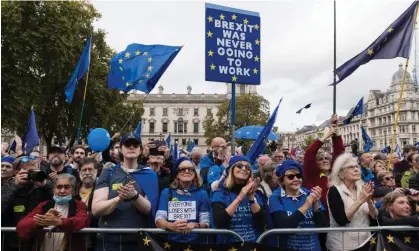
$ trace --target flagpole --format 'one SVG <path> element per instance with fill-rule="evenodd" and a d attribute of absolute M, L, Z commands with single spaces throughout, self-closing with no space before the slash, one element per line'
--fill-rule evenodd
<path fill-rule="evenodd" d="M 235 101 L 236 91 L 236 87 L 235 83 L 232 82 L 231 85 L 232 85 L 232 89 L 231 106 L 231 144 L 231 153 L 233 157 L 235 154 L 235 135 L 234 137 L 235 129 Z"/>
<path fill-rule="evenodd" d="M 131 115 L 123 126 L 120 131 L 122 132 L 125 127 L 132 118 L 137 111 L 138 110 L 138 106 Z M 144 103 L 146 99 L 150 93 L 146 93 L 146 94 L 142 101 L 141 102 L 141 107 L 144 107 Z"/>
<path fill-rule="evenodd" d="M 334 67 L 333 76 L 334 80 L 333 91 L 333 114 L 336 114 L 336 0 L 334 0 Z"/>
<path fill-rule="evenodd" d="M 391 143 L 390 156 L 387 169 L 389 170 L 391 167 L 391 162 L 390 160 L 392 155 L 394 151 L 395 140 L 399 117 L 400 108 L 405 85 L 405 81 L 407 73 L 407 70 L 409 62 L 410 55 L 408 56 L 406 60 L 404 73 L 403 74 L 402 84 L 398 100 L 397 111 L 395 117 L 395 125 L 394 123 L 392 138 Z M 414 18 L 413 26 L 415 26 L 417 18 L 418 5 L 416 8 Z M 414 33 L 414 28 L 413 31 Z"/>
<path fill-rule="evenodd" d="M 81 130 L 82 118 L 83 118 L 85 102 L 87 91 L 88 80 L 90 64 L 86 75 L 86 81 L 84 93 L 83 98 L 81 113 L 79 122 L 77 134 L 76 141 L 76 146 L 79 142 L 80 134 L 81 134 Z"/>

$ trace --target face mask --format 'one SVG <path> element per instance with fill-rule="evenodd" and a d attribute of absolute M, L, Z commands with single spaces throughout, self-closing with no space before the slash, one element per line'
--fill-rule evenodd
<path fill-rule="evenodd" d="M 61 197 L 54 195 L 53 199 L 54 199 L 55 202 L 59 205 L 61 205 L 68 204 L 71 199 L 72 199 L 72 195 L 68 195 L 68 196 Z"/>

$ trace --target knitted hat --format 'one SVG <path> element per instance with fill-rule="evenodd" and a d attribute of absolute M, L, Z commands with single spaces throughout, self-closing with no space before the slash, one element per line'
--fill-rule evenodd
<path fill-rule="evenodd" d="M 16 159 L 15 157 L 11 156 L 5 156 L 7 157 L 2 157 L 1 159 L 1 163 L 5 163 L 3 162 L 9 163 L 13 165 L 13 163 Z"/>
<path fill-rule="evenodd" d="M 172 171 L 173 175 L 173 177 L 176 177 L 178 172 L 178 168 L 182 162 L 187 161 L 191 162 L 192 163 L 193 163 L 192 160 L 186 157 L 180 157 L 182 158 L 178 158 L 174 163 L 174 167 Z"/>
<path fill-rule="evenodd" d="M 293 169 L 298 169 L 302 175 L 303 171 L 303 169 L 302 165 L 294 160 L 286 160 L 281 163 L 283 164 L 278 165 L 276 169 L 276 174 L 278 177 L 284 175 L 286 171 Z"/>
<path fill-rule="evenodd" d="M 249 163 L 250 166 L 250 160 L 245 156 L 239 155 L 235 155 L 236 156 L 232 156 L 230 159 L 228 167 L 226 169 L 226 173 L 228 174 L 231 167 L 235 165 L 237 163 L 241 161 L 245 161 Z"/>

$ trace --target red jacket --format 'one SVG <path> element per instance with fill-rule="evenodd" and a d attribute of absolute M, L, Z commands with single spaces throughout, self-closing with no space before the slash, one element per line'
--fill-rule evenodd
<path fill-rule="evenodd" d="M 326 209 L 327 211 L 327 201 L 328 181 L 328 177 L 324 176 L 320 177 L 321 171 L 316 164 L 316 156 L 319 150 L 324 143 L 317 138 L 307 149 L 305 152 L 303 165 L 304 169 L 304 179 L 306 186 L 306 188 L 311 189 L 316 186 L 319 186 L 322 190 L 322 194 L 321 201 Z M 332 158 L 331 168 L 332 168 L 334 161 L 340 154 L 344 153 L 345 149 L 341 136 L 332 136 L 333 151 Z"/>
<path fill-rule="evenodd" d="M 74 234 L 70 237 L 69 232 L 73 232 L 89 226 L 89 222 L 88 217 L 87 208 L 83 202 L 74 199 L 70 201 L 68 214 L 68 218 L 62 218 L 63 225 L 58 229 L 66 231 L 65 238 L 67 238 L 66 245 L 66 251 L 74 251 L 85 250 L 85 243 L 86 243 L 84 234 Z M 42 243 L 46 232 L 43 232 L 41 227 L 37 226 L 34 217 L 37 214 L 45 214 L 49 209 L 54 208 L 55 202 L 53 200 L 42 202 L 31 212 L 19 221 L 16 229 L 19 236 L 24 239 L 30 239 L 35 236 L 38 244 Z M 32 249 L 32 250 L 36 250 L 35 242 Z M 70 247 L 70 240 L 71 242 L 71 250 Z M 38 245 L 38 248 L 42 245 Z"/>

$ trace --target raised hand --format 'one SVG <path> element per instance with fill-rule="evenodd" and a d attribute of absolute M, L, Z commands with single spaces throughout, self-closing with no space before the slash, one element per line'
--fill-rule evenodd
<path fill-rule="evenodd" d="M 23 169 L 21 169 L 17 174 L 15 180 L 15 184 L 20 185 L 22 185 L 28 183 L 28 171 Z"/>

